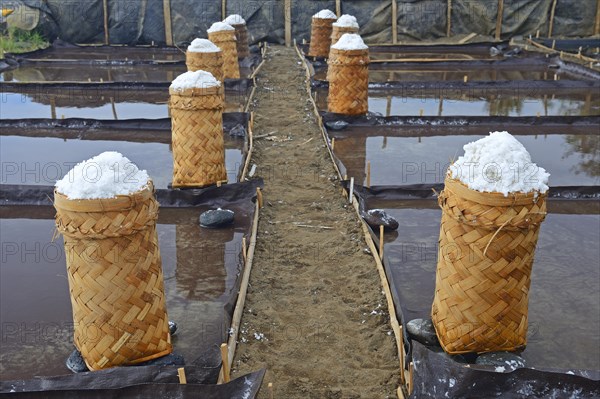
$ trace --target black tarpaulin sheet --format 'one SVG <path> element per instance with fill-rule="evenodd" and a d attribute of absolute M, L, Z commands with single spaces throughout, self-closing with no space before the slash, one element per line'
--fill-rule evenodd
<path fill-rule="evenodd" d="M 226 5 L 228 15 L 236 14 L 240 15 L 245 19 L 248 31 L 250 44 L 254 44 L 262 41 L 283 44 L 285 35 L 284 18 L 284 2 L 277 0 L 227 0 Z M 221 3 L 212 1 L 215 3 Z"/>
<path fill-rule="evenodd" d="M 390 1 L 384 0 L 344 0 L 342 3 L 342 14 L 349 14 L 355 16 L 360 27 L 359 33 L 364 40 L 370 43 L 388 43 L 392 41 L 392 6 Z"/>
<path fill-rule="evenodd" d="M 509 373 L 503 373 L 492 371 L 478 370 L 456 362 L 450 359 L 442 353 L 437 353 L 416 342 L 412 341 L 412 360 L 414 365 L 413 384 L 413 391 L 409 398 L 440 398 L 444 397 L 455 398 L 487 399 L 497 397 L 509 399 L 536 398 L 600 398 L 600 385 L 599 380 L 587 378 L 581 375 L 569 374 L 522 368 Z"/>
<path fill-rule="evenodd" d="M 234 399 L 254 399 L 258 394 L 265 373 L 264 369 L 238 378 L 226 384 L 216 385 L 204 385 L 194 382 L 194 375 L 188 375 L 186 367 L 187 384 L 181 384 L 173 380 L 177 378 L 177 369 L 172 367 L 167 376 L 157 375 L 159 381 L 151 383 L 140 383 L 129 386 L 122 386 L 115 388 L 107 388 L 106 386 L 114 385 L 114 381 L 105 380 L 101 377 L 96 379 L 86 381 L 88 385 L 73 386 L 74 384 L 64 381 L 68 388 L 62 388 L 57 384 L 50 390 L 27 392 L 28 383 L 37 388 L 40 384 L 35 381 L 24 383 L 21 391 L 9 389 L 0 394 L 1 397 L 52 398 L 97 399 L 118 398 L 143 399 L 152 397 L 159 398 L 186 399 L 190 398 L 217 399 L 225 398 Z"/>

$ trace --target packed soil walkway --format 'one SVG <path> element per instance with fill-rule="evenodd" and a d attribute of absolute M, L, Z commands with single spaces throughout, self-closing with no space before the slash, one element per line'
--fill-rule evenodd
<path fill-rule="evenodd" d="M 304 68 L 293 48 L 274 46 L 269 49 L 268 59 L 257 78 L 257 89 L 253 110 L 255 114 L 254 135 L 260 137 L 272 132 L 270 137 L 256 140 L 253 162 L 258 165 L 257 175 L 265 180 L 264 196 L 265 206 L 261 212 L 256 250 L 232 373 L 234 377 L 265 367 L 267 371 L 260 398 L 269 398 L 267 383 L 274 383 L 274 398 L 393 398 L 400 381 L 397 352 L 379 276 L 373 259 L 365 250 L 366 246 L 360 224 L 354 210 L 341 195 L 340 186 L 317 125 L 306 89 Z"/>

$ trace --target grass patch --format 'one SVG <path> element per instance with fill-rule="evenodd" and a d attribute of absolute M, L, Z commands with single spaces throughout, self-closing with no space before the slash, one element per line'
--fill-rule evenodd
<path fill-rule="evenodd" d="M 39 33 L 32 31 L 26 31 L 15 28 L 9 28 L 8 31 L 0 36 L 0 58 L 3 58 L 4 53 L 22 53 L 36 50 L 38 49 L 47 47 L 49 44 Z"/>

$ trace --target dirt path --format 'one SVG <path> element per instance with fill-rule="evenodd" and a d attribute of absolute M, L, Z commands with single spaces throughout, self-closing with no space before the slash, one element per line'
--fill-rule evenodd
<path fill-rule="evenodd" d="M 265 366 L 268 370 L 261 394 L 262 398 L 268 398 L 267 383 L 274 382 L 275 398 L 378 398 L 395 397 L 399 374 L 397 353 L 379 277 L 372 257 L 363 251 L 366 246 L 355 212 L 342 198 L 334 170 L 323 143 L 305 88 L 305 72 L 294 49 L 274 45 L 269 51 L 269 58 L 258 76 L 255 106 L 255 136 L 275 132 L 273 140 L 257 139 L 253 161 L 258 167 L 257 175 L 265 179 L 265 206 L 261 212 L 255 257 L 233 370 L 234 377 Z"/>

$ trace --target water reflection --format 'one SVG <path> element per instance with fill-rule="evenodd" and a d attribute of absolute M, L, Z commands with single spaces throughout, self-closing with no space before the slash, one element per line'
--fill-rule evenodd
<path fill-rule="evenodd" d="M 576 175 L 583 174 L 594 177 L 600 177 L 600 131 L 595 135 L 585 135 L 587 136 L 570 135 L 566 136 L 565 140 L 570 147 L 563 156 L 563 159 L 573 156 L 578 156 L 580 159 L 580 163 L 570 168 Z"/>

